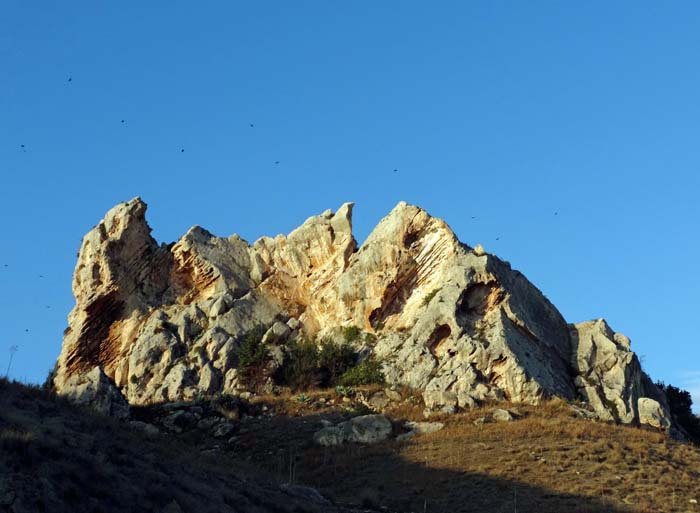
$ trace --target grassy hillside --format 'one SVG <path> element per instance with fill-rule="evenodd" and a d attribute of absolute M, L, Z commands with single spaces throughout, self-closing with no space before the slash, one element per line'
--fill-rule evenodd
<path fill-rule="evenodd" d="M 299 479 L 340 500 L 363 501 L 367 505 L 388 507 L 393 510 L 423 512 L 531 512 L 535 513 L 614 512 L 675 512 L 700 511 L 700 469 L 700 450 L 697 446 L 672 440 L 665 434 L 651 430 L 587 420 L 576 415 L 567 403 L 557 400 L 537 406 L 512 406 L 521 416 L 513 422 L 474 424 L 475 420 L 489 415 L 494 406 L 439 418 L 446 426 L 439 432 L 417 436 L 404 442 L 393 441 L 370 447 L 348 445 L 338 448 L 310 447 L 307 442 L 321 419 L 333 415 L 329 409 L 310 400 L 303 411 L 294 405 L 293 417 L 278 417 L 272 420 L 251 419 L 237 453 L 249 458 L 259 466 L 273 471 L 280 466 L 281 454 L 297 454 L 295 469 Z M 386 412 L 400 426 L 400 419 L 422 420 L 422 409 L 416 400 L 416 407 L 402 407 Z M 289 408 L 289 401 L 283 401 L 277 408 Z M 269 398 L 270 405 L 281 400 Z"/>
<path fill-rule="evenodd" d="M 201 453 L 198 447 L 186 444 L 184 440 L 165 435 L 149 437 L 131 429 L 126 425 L 75 407 L 41 390 L 0 379 L 0 511 L 14 513 L 59 512 L 84 513 L 133 512 L 191 513 L 198 512 L 277 512 L 281 513 L 350 511 L 344 508 L 314 503 L 286 492 L 274 481 L 242 461 L 226 457 L 215 457 Z"/>
<path fill-rule="evenodd" d="M 38 389 L 0 380 L 0 511 L 17 513 L 41 511 L 62 512 L 160 511 L 169 513 L 219 511 L 254 512 L 349 511 L 338 506 L 315 504 L 284 491 L 280 484 L 290 481 L 315 487 L 338 504 L 389 512 L 531 512 L 535 513 L 672 512 L 700 511 L 700 450 L 695 446 L 673 441 L 662 433 L 631 427 L 623 427 L 579 418 L 565 402 L 555 401 L 538 406 L 512 406 L 520 415 L 513 422 L 477 424 L 473 421 L 490 414 L 492 406 L 438 419 L 446 424 L 443 430 L 399 442 L 394 439 L 372 446 L 347 445 L 334 448 L 315 447 L 310 439 L 323 420 L 338 421 L 363 412 L 364 407 L 331 391 L 255 398 L 242 409 L 234 436 L 224 443 L 196 429 L 149 437 L 120 423 L 74 407 Z M 399 433 L 404 420 L 423 420 L 421 403 L 404 391 L 404 400 L 387 411 Z M 160 410 L 156 407 L 134 410 L 135 418 L 155 422 Z"/>

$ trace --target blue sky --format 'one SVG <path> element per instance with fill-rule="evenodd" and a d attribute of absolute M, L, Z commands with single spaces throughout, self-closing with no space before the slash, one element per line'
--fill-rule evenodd
<path fill-rule="evenodd" d="M 604 316 L 614 329 L 628 335 L 651 377 L 691 389 L 700 403 L 700 351 L 695 327 L 700 279 L 696 267 L 699 259 L 700 123 L 700 4 L 676 1 L 671 7 L 651 2 L 338 2 L 44 1 L 3 0 L 0 12 L 0 215 L 3 233 L 0 257 L 0 372 L 5 372 L 11 344 L 20 346 L 9 374 L 18 379 L 42 382 L 57 356 L 73 300 L 69 286 L 80 239 L 114 204 L 140 194 L 149 205 L 148 218 L 159 241 L 171 242 L 197 223 L 222 236 L 237 232 L 251 242 L 259 236 L 288 232 L 309 216 L 355 200 L 355 232 L 359 241 L 401 199 L 445 219 L 466 244 L 480 243 L 517 267 L 557 305 L 570 323 Z"/>

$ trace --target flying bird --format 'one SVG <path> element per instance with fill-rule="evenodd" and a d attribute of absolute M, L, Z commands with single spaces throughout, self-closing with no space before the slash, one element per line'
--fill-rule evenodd
<path fill-rule="evenodd" d="M 183 149 L 181 149 L 181 153 L 184 153 L 186 151 Z"/>
<path fill-rule="evenodd" d="M 398 172 L 398 169 L 393 169 L 393 172 L 396 172 L 394 173 Z"/>
<path fill-rule="evenodd" d="M 501 239 L 498 237 L 497 236 L 495 240 L 497 240 L 497 241 Z"/>
<path fill-rule="evenodd" d="M 123 119 L 121 119 L 121 123 L 125 123 L 125 120 Z"/>
<path fill-rule="evenodd" d="M 67 81 L 70 82 L 72 82 L 72 77 L 69 77 Z"/>
<path fill-rule="evenodd" d="M 554 214 L 556 217 L 558 214 L 558 212 L 555 211 Z"/>
<path fill-rule="evenodd" d="M 29 330 L 30 329 L 25 329 L 25 333 L 26 331 L 28 334 Z"/>
<path fill-rule="evenodd" d="M 40 274 L 40 275 L 37 276 L 40 278 L 44 278 L 44 276 Z"/>
<path fill-rule="evenodd" d="M 278 164 L 279 164 L 279 161 L 276 161 L 273 163 Z"/>
<path fill-rule="evenodd" d="M 251 123 L 249 124 L 250 128 L 253 128 L 255 126 L 253 125 L 255 124 Z"/>

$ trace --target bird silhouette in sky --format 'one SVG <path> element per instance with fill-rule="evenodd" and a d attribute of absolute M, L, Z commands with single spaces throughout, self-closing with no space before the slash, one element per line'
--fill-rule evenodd
<path fill-rule="evenodd" d="M 500 237 L 496 237 L 495 241 L 496 239 L 497 241 L 500 240 Z"/>
<path fill-rule="evenodd" d="M 24 153 L 25 151 L 26 153 L 26 149 L 25 144 L 21 144 L 20 147 Z"/>
<path fill-rule="evenodd" d="M 30 329 L 25 329 L 25 333 L 26 331 L 28 334 L 29 330 Z"/>
<path fill-rule="evenodd" d="M 122 124 L 126 122 L 125 121 L 124 119 L 121 119 L 121 122 Z"/>
<path fill-rule="evenodd" d="M 273 163 L 278 164 L 279 164 L 279 161 L 276 161 Z"/>
<path fill-rule="evenodd" d="M 394 174 L 395 173 L 398 172 L 398 169 L 393 169 Z"/>
<path fill-rule="evenodd" d="M 249 125 L 250 128 L 253 128 L 254 126 L 253 122 L 252 124 L 251 122 Z"/>
<path fill-rule="evenodd" d="M 37 276 L 40 278 L 44 278 L 44 276 L 40 274 L 40 275 Z"/>
<path fill-rule="evenodd" d="M 554 214 L 556 217 L 558 214 L 558 212 L 555 211 Z"/>
<path fill-rule="evenodd" d="M 72 77 L 69 77 L 67 81 L 70 82 L 72 82 Z"/>
<path fill-rule="evenodd" d="M 181 149 L 181 153 L 184 153 L 186 151 L 183 149 Z"/>

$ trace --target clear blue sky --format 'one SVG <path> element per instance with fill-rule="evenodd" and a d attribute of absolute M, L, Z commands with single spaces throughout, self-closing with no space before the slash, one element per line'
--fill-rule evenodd
<path fill-rule="evenodd" d="M 0 213 L 2 225 L 0 260 L 0 372 L 4 374 L 11 344 L 19 345 L 10 374 L 19 380 L 42 381 L 56 358 L 73 300 L 69 286 L 81 237 L 117 202 L 141 195 L 150 205 L 148 217 L 158 241 L 174 241 L 194 223 L 222 236 L 236 232 L 251 241 L 264 234 L 287 233 L 307 217 L 347 201 L 356 201 L 355 224 L 358 241 L 400 200 L 419 205 L 447 221 L 466 244 L 482 244 L 521 270 L 555 303 L 570 323 L 605 316 L 613 328 L 628 335 L 651 376 L 692 390 L 700 403 L 700 348 L 696 324 L 699 306 L 700 136 L 700 4 L 690 2 L 544 2 L 450 2 L 300 1 L 256 2 L 3 0 L 0 10 Z"/>

